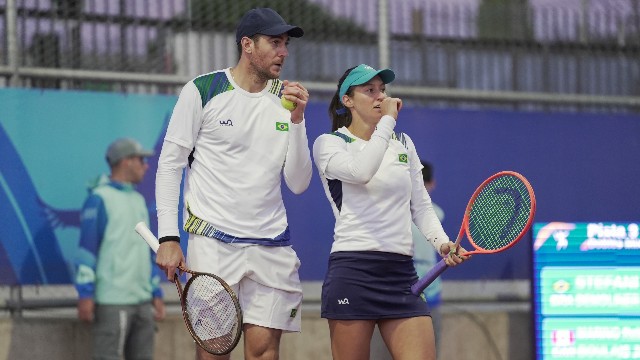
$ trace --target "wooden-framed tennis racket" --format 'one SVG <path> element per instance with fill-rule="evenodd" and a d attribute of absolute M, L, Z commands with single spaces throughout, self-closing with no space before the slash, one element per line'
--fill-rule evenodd
<path fill-rule="evenodd" d="M 183 318 L 187 328 L 192 337 L 199 346 L 210 354 L 223 355 L 230 353 L 236 346 L 240 340 L 242 329 L 242 312 L 237 296 L 231 287 L 221 278 L 213 274 L 192 271 L 181 266 L 179 270 L 191 274 L 183 288 L 178 275 L 174 276 L 174 281 L 179 295 Z M 145 223 L 141 222 L 135 226 L 136 232 L 146 241 L 153 251 L 157 253 L 159 246 L 159 241 L 148 228 Z"/>
<path fill-rule="evenodd" d="M 465 255 L 494 253 L 503 251 L 515 245 L 525 234 L 531 226 L 536 209 L 536 201 L 533 189 L 525 177 L 514 171 L 503 171 L 493 175 L 487 179 L 476 189 L 468 203 L 456 241 L 456 249 L 464 234 L 475 249 L 464 254 Z M 418 295 L 449 267 L 443 259 L 411 287 L 412 294 Z"/>

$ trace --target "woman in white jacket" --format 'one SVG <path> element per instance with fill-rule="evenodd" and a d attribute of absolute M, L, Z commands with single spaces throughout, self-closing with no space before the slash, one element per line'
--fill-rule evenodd
<path fill-rule="evenodd" d="M 397 134 L 393 132 L 403 101 L 385 95 L 386 84 L 394 80 L 395 74 L 389 69 L 377 70 L 364 64 L 346 71 L 340 80 L 329 109 L 332 120 L 332 133 L 322 135 L 314 142 L 313 155 L 328 199 L 332 207 L 336 220 L 328 271 L 322 289 L 322 316 L 329 321 L 333 359 L 368 359 L 371 338 L 376 323 L 393 359 L 435 359 L 435 346 L 433 328 L 427 304 L 422 298 L 411 293 L 410 288 L 417 278 L 412 259 L 413 251 L 411 228 L 412 220 L 450 266 L 455 266 L 466 258 L 464 249 L 456 248 L 445 233 L 434 211 L 429 195 L 424 187 L 421 172 L 422 165 L 410 138 L 404 134 Z"/>

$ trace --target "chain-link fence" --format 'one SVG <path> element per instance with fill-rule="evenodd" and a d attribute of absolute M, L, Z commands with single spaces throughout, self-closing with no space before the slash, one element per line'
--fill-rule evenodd
<path fill-rule="evenodd" d="M 0 0 L 0 35 L 0 85 L 11 86 L 175 94 L 183 83 L 202 73 L 234 65 L 237 58 L 234 34 L 237 21 L 248 8 L 267 5 L 279 11 L 285 19 L 305 29 L 305 36 L 292 42 L 283 77 L 303 81 L 319 100 L 334 90 L 335 82 L 346 68 L 361 63 L 393 68 L 398 76 L 392 87 L 395 94 L 421 104 L 475 104 L 487 102 L 528 106 L 542 104 L 595 107 L 600 106 L 629 109 L 640 106 L 640 0 L 529 1 L 467 0 L 445 1 L 423 0 L 266 0 L 140 0 Z"/>

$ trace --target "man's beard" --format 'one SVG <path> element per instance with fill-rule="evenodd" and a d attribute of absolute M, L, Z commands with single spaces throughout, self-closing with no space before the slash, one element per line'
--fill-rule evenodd
<path fill-rule="evenodd" d="M 266 70 L 263 68 L 254 63 L 251 63 L 251 67 L 253 68 L 255 75 L 258 79 L 259 81 L 264 82 L 268 81 L 269 80 L 278 79 L 280 75 L 276 75 L 272 74 L 267 68 Z M 271 66 L 270 64 L 269 67 Z"/>

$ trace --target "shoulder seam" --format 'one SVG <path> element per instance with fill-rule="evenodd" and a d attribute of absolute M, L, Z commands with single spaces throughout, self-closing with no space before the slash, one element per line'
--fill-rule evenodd
<path fill-rule="evenodd" d="M 274 79 L 268 91 L 269 92 L 276 95 L 280 97 L 281 96 L 284 85 L 283 86 L 283 81 L 279 79 Z"/>
<path fill-rule="evenodd" d="M 405 135 L 405 133 L 401 132 L 396 132 L 392 133 L 391 139 L 399 141 L 405 148 L 406 149 L 408 149 L 408 146 L 407 141 Z"/>
<path fill-rule="evenodd" d="M 215 96 L 234 89 L 227 77 L 225 71 L 218 71 L 216 72 L 210 73 L 199 76 L 192 80 L 192 83 L 196 86 L 202 101 L 202 108 Z"/>
<path fill-rule="evenodd" d="M 351 143 L 355 141 L 355 139 L 350 137 L 349 136 L 344 134 L 337 131 L 333 131 L 335 132 L 329 133 L 329 134 L 337 136 L 341 138 L 347 143 Z"/>

